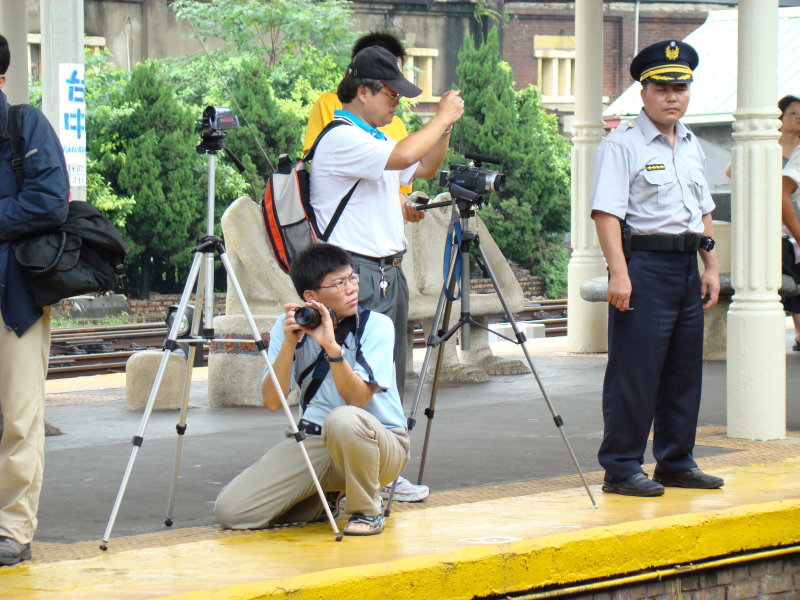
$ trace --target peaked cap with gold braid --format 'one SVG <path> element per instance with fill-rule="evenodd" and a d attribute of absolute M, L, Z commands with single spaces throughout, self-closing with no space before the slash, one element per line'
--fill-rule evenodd
<path fill-rule="evenodd" d="M 697 67 L 699 60 L 696 50 L 690 44 L 673 40 L 667 40 L 649 46 L 637 54 L 630 65 L 630 74 L 636 80 L 641 82 L 648 80 L 657 83 L 667 84 L 674 83 L 688 83 L 692 81 L 693 70 Z"/>

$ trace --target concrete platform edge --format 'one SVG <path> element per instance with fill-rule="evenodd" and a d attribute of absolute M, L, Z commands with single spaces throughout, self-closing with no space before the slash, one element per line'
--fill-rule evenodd
<path fill-rule="evenodd" d="M 782 500 L 724 510 L 638 521 L 527 540 L 369 565 L 328 570 L 285 579 L 242 584 L 161 597 L 165 600 L 248 600 L 277 598 L 342 600 L 385 597 L 388 588 L 396 600 L 476 598 L 578 584 L 584 582 L 774 548 L 800 543 L 800 500 Z"/>

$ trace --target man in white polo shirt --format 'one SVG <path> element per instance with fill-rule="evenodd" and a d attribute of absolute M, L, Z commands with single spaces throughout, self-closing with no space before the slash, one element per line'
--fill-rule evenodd
<path fill-rule="evenodd" d="M 325 230 L 341 200 L 357 182 L 355 189 L 327 241 L 345 248 L 353 256 L 361 278 L 359 301 L 361 305 L 389 316 L 395 324 L 396 335 L 394 356 L 399 390 L 402 397 L 406 348 L 405 334 L 408 311 L 408 287 L 399 265 L 407 245 L 402 211 L 397 201 L 400 184 L 409 184 L 414 177 L 428 178 L 437 174 L 448 148 L 450 130 L 463 113 L 463 101 L 458 90 L 443 93 L 437 112 L 424 127 L 398 142 L 387 138 L 378 128 L 391 122 L 401 96 L 417 97 L 422 91 L 404 78 L 393 55 L 382 47 L 371 46 L 356 54 L 337 90 L 343 108 L 334 112 L 334 119 L 347 123 L 329 131 L 319 142 L 311 168 L 310 198 L 320 230 Z"/>

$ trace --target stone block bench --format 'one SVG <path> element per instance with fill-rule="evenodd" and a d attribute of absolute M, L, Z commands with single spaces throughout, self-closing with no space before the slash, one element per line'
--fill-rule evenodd
<path fill-rule="evenodd" d="M 731 281 L 731 273 L 720 273 L 720 298 L 718 304 L 704 314 L 704 345 L 703 354 L 705 360 L 726 360 L 727 313 L 734 291 Z M 607 277 L 596 277 L 585 281 L 581 284 L 580 293 L 582 299 L 592 302 L 607 302 Z M 800 295 L 800 286 L 789 276 L 783 274 L 780 293 L 789 296 L 795 296 Z"/>

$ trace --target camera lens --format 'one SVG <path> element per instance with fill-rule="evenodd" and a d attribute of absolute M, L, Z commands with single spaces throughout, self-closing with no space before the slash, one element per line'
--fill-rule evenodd
<path fill-rule="evenodd" d="M 321 321 L 321 316 L 316 310 L 308 306 L 297 307 L 294 316 L 298 325 L 311 329 L 317 328 Z"/>
<path fill-rule="evenodd" d="M 505 174 L 495 172 L 492 177 L 489 189 L 502 193 L 505 189 Z"/>

